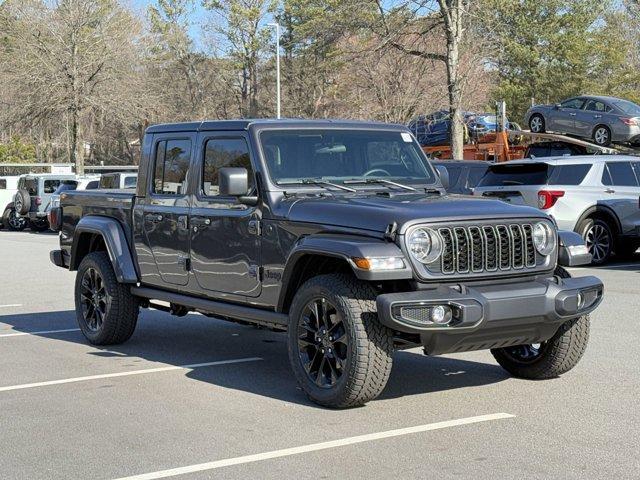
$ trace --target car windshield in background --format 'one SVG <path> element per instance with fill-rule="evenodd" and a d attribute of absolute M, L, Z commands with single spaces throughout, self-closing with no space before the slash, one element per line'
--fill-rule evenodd
<path fill-rule="evenodd" d="M 275 183 L 284 185 L 313 180 L 343 184 L 351 184 L 355 187 L 360 180 L 364 183 L 377 183 L 393 189 L 392 181 L 415 185 L 420 184 L 433 185 L 437 180 L 431 168 L 425 165 L 423 152 L 409 133 L 396 131 L 384 131 L 333 129 L 317 130 L 288 130 L 265 130 L 259 136 L 270 174 Z"/>
<path fill-rule="evenodd" d="M 612 102 L 615 106 L 626 114 L 634 116 L 640 116 L 640 106 L 632 102 L 624 100 L 617 100 Z"/>
<path fill-rule="evenodd" d="M 496 165 L 491 167 L 480 181 L 477 187 L 504 186 L 535 185 L 579 185 L 584 179 L 588 172 L 591 168 L 591 164 L 572 164 L 551 166 L 545 163 L 534 163 L 532 164 Z"/>

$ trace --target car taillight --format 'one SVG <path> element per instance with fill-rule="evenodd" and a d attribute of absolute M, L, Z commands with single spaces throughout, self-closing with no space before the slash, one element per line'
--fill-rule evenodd
<path fill-rule="evenodd" d="M 538 207 L 541 209 L 547 209 L 553 207 L 559 198 L 564 196 L 565 192 L 557 190 L 542 190 L 538 192 Z"/>
<path fill-rule="evenodd" d="M 625 125 L 630 126 L 638 126 L 639 124 L 639 122 L 637 118 L 627 118 L 621 117 L 620 119 Z"/>
<path fill-rule="evenodd" d="M 42 204 L 42 200 L 41 197 L 36 197 L 35 199 L 35 203 L 38 207 L 39 206 Z"/>

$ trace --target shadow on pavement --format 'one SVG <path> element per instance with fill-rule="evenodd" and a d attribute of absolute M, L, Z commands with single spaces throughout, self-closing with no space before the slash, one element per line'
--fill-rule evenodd
<path fill-rule="evenodd" d="M 179 319 L 154 310 L 142 310 L 135 334 L 126 344 L 104 347 L 91 347 L 80 332 L 37 334 L 57 342 L 86 345 L 92 349 L 84 354 L 107 359 L 111 357 L 138 359 L 172 365 L 184 365 L 249 357 L 262 357 L 263 361 L 216 367 L 186 370 L 186 377 L 221 387 L 244 391 L 288 402 L 318 407 L 309 401 L 297 386 L 289 366 L 285 334 L 236 324 L 192 314 Z M 389 382 L 380 398 L 387 399 L 497 383 L 509 377 L 498 365 L 441 357 L 429 357 L 413 352 L 404 351 L 395 353 L 394 365 Z M 4 315 L 0 317 L 0 323 L 12 326 L 14 331 L 33 332 L 76 327 L 74 310 L 43 313 Z"/>

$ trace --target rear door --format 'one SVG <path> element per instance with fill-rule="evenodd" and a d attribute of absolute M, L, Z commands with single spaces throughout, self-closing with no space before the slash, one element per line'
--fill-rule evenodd
<path fill-rule="evenodd" d="M 256 189 L 248 138 L 245 132 L 202 132 L 198 141 L 202 149 L 198 155 L 199 179 L 190 217 L 191 231 L 191 258 L 193 274 L 204 293 L 211 296 L 232 295 L 255 297 L 261 293 L 260 268 L 260 213 L 257 207 L 241 204 L 236 197 L 221 196 L 219 192 L 219 169 L 225 167 L 245 167 L 249 173 L 249 191 Z"/>
<path fill-rule="evenodd" d="M 640 189 L 635 167 L 638 168 L 638 162 L 624 161 L 605 162 L 602 178 L 602 183 L 604 187 L 603 198 L 602 202 L 614 210 L 620 220 L 623 234 L 633 233 L 640 224 L 640 211 L 638 203 L 639 199 Z"/>
<path fill-rule="evenodd" d="M 151 254 L 150 258 L 140 262 L 140 271 L 146 282 L 160 286 L 182 286 L 188 284 L 189 258 L 189 231 L 188 218 L 191 199 L 188 193 L 187 174 L 195 146 L 195 134 L 181 132 L 154 135 L 151 158 L 152 164 L 148 174 L 151 179 L 146 197 L 140 199 L 142 211 L 142 223 L 146 247 Z"/>
<path fill-rule="evenodd" d="M 600 123 L 606 122 L 606 116 L 608 107 L 604 102 L 590 98 L 585 104 L 582 111 L 577 112 L 575 119 L 575 126 L 576 134 L 589 139 L 592 135 L 594 127 Z"/>

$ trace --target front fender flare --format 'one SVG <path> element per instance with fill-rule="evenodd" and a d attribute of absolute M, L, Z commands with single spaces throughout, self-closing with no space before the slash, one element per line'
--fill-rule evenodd
<path fill-rule="evenodd" d="M 117 220 L 111 218 L 93 215 L 89 215 L 81 218 L 77 225 L 75 230 L 73 243 L 71 248 L 70 265 L 70 270 L 76 270 L 81 260 L 78 254 L 82 252 L 82 247 L 79 243 L 83 233 L 87 233 L 100 235 L 103 239 L 118 282 L 123 283 L 137 283 L 139 280 L 133 259 L 123 228 Z"/>

